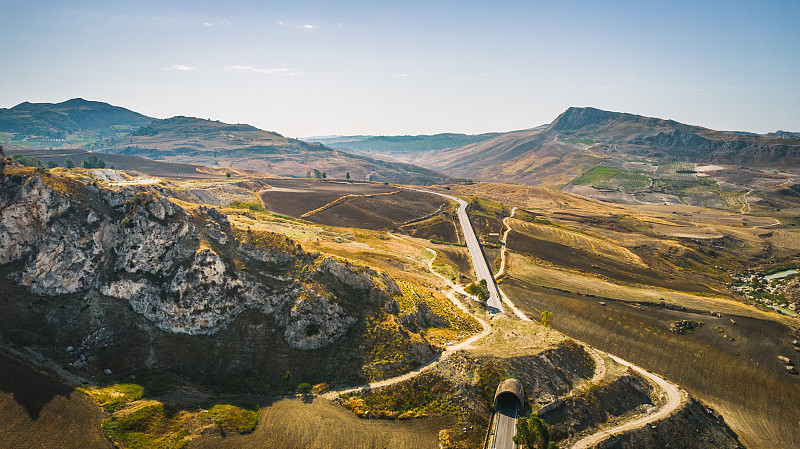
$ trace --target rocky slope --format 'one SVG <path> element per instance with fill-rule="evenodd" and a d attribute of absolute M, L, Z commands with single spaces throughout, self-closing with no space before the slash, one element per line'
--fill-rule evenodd
<path fill-rule="evenodd" d="M 360 380 L 367 352 L 352 335 L 363 331 L 367 317 L 383 317 L 396 308 L 394 296 L 401 293 L 394 281 L 384 274 L 307 252 L 283 235 L 265 232 L 243 232 L 231 227 L 225 215 L 209 207 L 181 207 L 157 190 L 140 187 L 113 190 L 42 172 L 24 171 L 3 177 L 0 187 L 0 267 L 6 319 L 0 319 L 0 337 L 17 346 L 31 345 L 75 368 L 95 373 L 107 368 L 133 373 L 146 369 L 168 369 L 200 378 L 229 380 L 229 375 L 253 373 L 251 381 L 273 385 L 281 383 L 280 373 L 298 372 L 311 381 Z M 417 334 L 416 352 L 403 360 L 412 365 L 434 355 L 435 350 Z M 33 321 L 44 327 L 36 332 L 26 331 Z M 336 357 L 347 359 L 334 365 Z M 398 332 L 410 333 L 398 325 Z"/>

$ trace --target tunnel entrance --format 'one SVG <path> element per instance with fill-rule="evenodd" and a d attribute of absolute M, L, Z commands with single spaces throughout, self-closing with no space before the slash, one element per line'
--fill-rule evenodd
<path fill-rule="evenodd" d="M 524 390 L 521 382 L 514 378 L 504 379 L 498 386 L 495 395 L 494 404 L 495 410 L 502 414 L 515 417 L 524 409 Z"/>

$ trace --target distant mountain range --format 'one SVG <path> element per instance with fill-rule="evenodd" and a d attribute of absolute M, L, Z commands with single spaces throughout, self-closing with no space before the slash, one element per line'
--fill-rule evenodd
<path fill-rule="evenodd" d="M 469 179 L 559 187 L 610 157 L 620 155 L 666 160 L 758 167 L 800 167 L 800 133 L 782 131 L 761 135 L 745 132 L 722 132 L 674 121 L 585 107 L 568 109 L 550 124 L 519 131 L 473 135 L 451 133 L 411 136 L 332 136 L 309 138 L 310 142 L 289 138 L 245 124 L 234 124 L 183 116 L 159 120 L 119 107 L 100 102 L 75 99 L 59 103 L 23 103 L 8 109 L 0 109 L 0 144 L 16 148 L 81 148 L 110 153 L 141 156 L 164 161 L 249 169 L 282 176 L 303 176 L 317 170 L 335 178 L 344 178 L 348 172 L 352 179 L 415 184 L 431 184 L 451 180 L 450 176 Z"/>
<path fill-rule="evenodd" d="M 338 149 L 389 154 L 404 154 L 422 151 L 440 150 L 450 148 L 459 147 L 486 140 L 496 136 L 501 133 L 489 133 L 474 135 L 451 133 L 442 133 L 433 135 L 377 136 L 360 135 L 354 136 L 330 136 L 305 138 L 306 141 L 320 143 Z"/>

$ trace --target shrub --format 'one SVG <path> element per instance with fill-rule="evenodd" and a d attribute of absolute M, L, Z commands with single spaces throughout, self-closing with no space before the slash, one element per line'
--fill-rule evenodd
<path fill-rule="evenodd" d="M 298 384 L 296 391 L 300 394 L 307 394 L 311 392 L 312 390 L 312 385 L 308 383 L 303 382 L 303 383 Z"/>
<path fill-rule="evenodd" d="M 312 393 L 317 394 L 317 395 L 322 393 L 326 391 L 330 388 L 330 385 L 326 383 L 320 383 L 315 385 L 314 385 L 312 389 Z"/>
<path fill-rule="evenodd" d="M 65 167 L 69 169 L 73 169 L 75 166 L 74 162 L 71 158 L 67 158 L 65 161 Z"/>
<path fill-rule="evenodd" d="M 133 228 L 134 224 L 133 221 L 130 217 L 126 217 L 122 219 L 121 224 L 123 227 L 124 228 Z"/>
<path fill-rule="evenodd" d="M 516 434 L 513 438 L 514 442 L 529 449 L 557 449 L 557 444 L 550 440 L 550 435 L 547 426 L 541 418 L 535 414 L 529 417 L 520 417 L 517 422 L 516 427 Z"/>
<path fill-rule="evenodd" d="M 542 311 L 541 314 L 541 324 L 546 327 L 550 327 L 552 313 L 548 311 Z"/>

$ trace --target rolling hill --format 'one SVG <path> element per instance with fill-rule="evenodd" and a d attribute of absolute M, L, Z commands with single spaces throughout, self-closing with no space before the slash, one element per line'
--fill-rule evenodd
<path fill-rule="evenodd" d="M 0 130 L 15 135 L 11 143 L 52 144 L 66 143 L 69 138 L 77 138 L 79 134 L 83 134 L 83 139 L 115 137 L 122 133 L 126 133 L 148 124 L 155 119 L 127 109 L 105 103 L 76 98 L 59 103 L 35 103 L 25 102 L 8 109 L 0 107 Z"/>
<path fill-rule="evenodd" d="M 512 182 L 555 187 L 563 185 L 612 155 L 621 154 L 665 160 L 761 167 L 797 167 L 800 163 L 800 140 L 791 133 L 778 133 L 766 135 L 717 131 L 674 121 L 590 108 L 573 107 L 564 112 L 549 125 L 521 131 L 505 133 L 483 141 L 452 149 L 415 153 L 408 156 L 409 161 L 458 176 L 486 181 Z"/>
<path fill-rule="evenodd" d="M 126 137 L 99 141 L 91 147 L 96 151 L 118 154 L 142 156 L 156 160 L 261 171 L 273 175 L 293 177 L 304 177 L 316 170 L 330 178 L 345 178 L 349 172 L 351 179 L 384 182 L 427 185 L 447 181 L 448 177 L 435 171 L 406 163 L 391 162 L 343 152 L 322 145 L 285 137 L 275 132 L 261 130 L 250 125 L 225 123 L 197 118 L 179 116 L 163 120 L 157 120 Z"/>
<path fill-rule="evenodd" d="M 175 163 L 202 165 L 260 171 L 271 175 L 301 177 L 316 171 L 331 178 L 345 178 L 349 172 L 351 179 L 422 185 L 445 182 L 451 178 L 436 171 L 401 162 L 380 160 L 369 156 L 344 153 L 317 143 L 309 143 L 244 124 L 231 124 L 191 117 L 178 116 L 163 120 L 155 119 L 121 107 L 78 98 L 59 103 L 23 103 L 8 109 L 0 109 L 0 145 L 19 154 L 38 156 L 37 151 L 56 149 L 84 149 L 100 152 L 141 157 Z"/>

